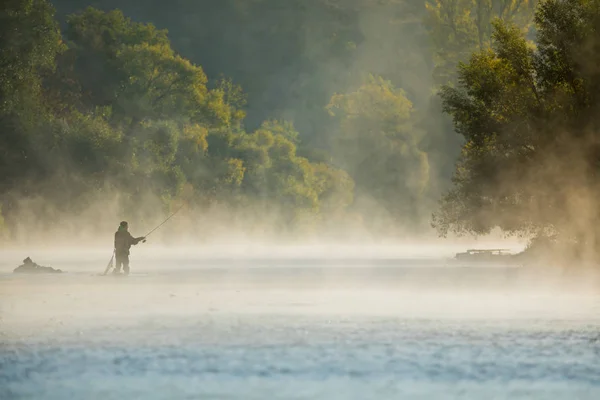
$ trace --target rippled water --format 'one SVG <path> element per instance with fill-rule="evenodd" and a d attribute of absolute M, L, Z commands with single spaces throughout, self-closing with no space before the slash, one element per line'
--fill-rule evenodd
<path fill-rule="evenodd" d="M 253 263 L 210 263 L 191 260 L 166 269 L 160 260 L 148 260 L 128 278 L 95 277 L 96 265 L 69 264 L 69 274 L 28 278 L 11 274 L 4 264 L 0 278 L 0 399 L 391 399 L 600 399 L 600 299 L 590 284 L 585 291 L 561 290 L 555 286 L 531 288 L 515 271 L 491 270 L 484 273 L 435 268 L 425 262 L 411 261 L 389 262 L 377 265 L 333 266 L 313 260 L 290 266 L 289 260 Z"/>

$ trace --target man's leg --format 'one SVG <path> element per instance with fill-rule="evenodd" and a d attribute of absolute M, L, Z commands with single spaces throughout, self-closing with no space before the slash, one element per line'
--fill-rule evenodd
<path fill-rule="evenodd" d="M 130 270 L 129 265 L 129 256 L 127 255 L 123 257 L 123 269 L 125 274 L 128 275 Z"/>
<path fill-rule="evenodd" d="M 116 255 L 115 260 L 115 268 L 113 272 L 115 274 L 116 274 L 120 273 L 121 265 L 123 261 L 122 260 L 122 256 L 118 255 Z"/>

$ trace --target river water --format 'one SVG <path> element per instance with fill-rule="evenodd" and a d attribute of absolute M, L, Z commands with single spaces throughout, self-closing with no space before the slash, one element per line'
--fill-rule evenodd
<path fill-rule="evenodd" d="M 102 258 L 55 255 L 33 260 L 41 264 L 66 269 L 66 274 L 29 277 L 10 273 L 20 258 L 4 252 L 0 264 L 0 399 L 482 399 L 600 399 L 600 281 L 588 278 L 565 286 L 565 277 L 540 282 L 539 272 L 527 274 L 516 268 L 464 268 L 433 259 L 311 259 L 304 257 L 257 259 L 202 259 L 193 256 L 133 258 L 130 277 L 96 276 L 108 261 Z"/>

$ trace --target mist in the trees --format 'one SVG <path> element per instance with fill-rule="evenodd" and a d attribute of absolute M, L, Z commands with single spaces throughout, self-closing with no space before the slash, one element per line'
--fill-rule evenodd
<path fill-rule="evenodd" d="M 440 232 L 485 234 L 496 227 L 531 237 L 560 230 L 577 220 L 580 226 L 567 236 L 586 236 L 585 243 L 593 242 L 585 224 L 595 220 L 594 213 L 573 220 L 573 213 L 555 210 L 593 210 L 594 89 L 594 1 L 543 2 L 510 0 L 463 2 L 400 0 L 377 1 L 302 1 L 143 2 L 13 0 L 2 7 L 1 130 L 1 228 L 3 240 L 24 240 L 77 225 L 91 236 L 112 231 L 112 220 L 124 218 L 148 226 L 182 203 L 189 212 L 179 229 L 199 239 L 219 234 L 271 235 L 275 237 L 325 236 L 339 238 L 431 234 L 431 214 Z M 564 27 L 553 29 L 565 6 Z"/>

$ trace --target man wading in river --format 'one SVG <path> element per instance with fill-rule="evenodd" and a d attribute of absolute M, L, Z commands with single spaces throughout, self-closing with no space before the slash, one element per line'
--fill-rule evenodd
<path fill-rule="evenodd" d="M 134 238 L 128 231 L 128 224 L 126 221 L 122 221 L 114 237 L 114 244 L 116 263 L 115 269 L 112 273 L 116 274 L 120 273 L 121 265 L 123 265 L 123 270 L 125 274 L 129 274 L 129 250 L 132 245 L 137 245 L 140 241 L 145 240 L 145 237 Z"/>

